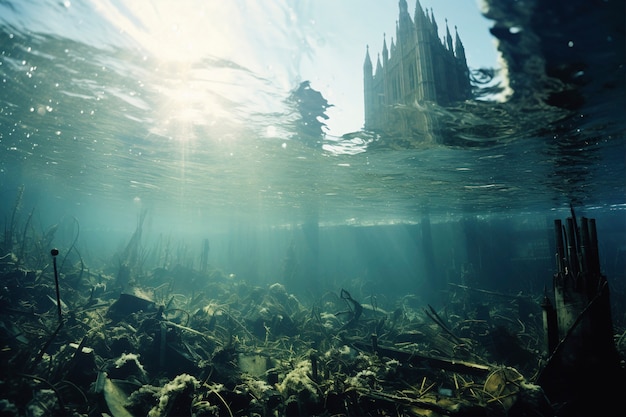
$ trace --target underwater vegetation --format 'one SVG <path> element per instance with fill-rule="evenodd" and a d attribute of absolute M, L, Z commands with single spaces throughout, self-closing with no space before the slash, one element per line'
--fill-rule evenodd
<path fill-rule="evenodd" d="M 0 415 L 5 416 L 295 416 L 491 416 L 495 415 L 528 416 L 577 415 L 559 403 L 549 400 L 537 380 L 550 356 L 545 347 L 540 295 L 508 295 L 472 287 L 472 280 L 449 285 L 445 307 L 439 310 L 421 303 L 413 293 L 395 300 L 360 294 L 356 288 L 331 288 L 315 302 L 304 303 L 281 283 L 255 287 L 243 277 L 231 277 L 207 263 L 208 242 L 204 242 L 198 269 L 166 256 L 171 250 L 160 250 L 153 267 L 140 241 L 145 212 L 139 215 L 137 226 L 116 261 L 96 270 L 87 266 L 75 245 L 77 238 L 69 246 L 51 249 L 56 228 L 40 234 L 32 225 L 32 213 L 23 222 L 18 197 L 13 214 L 6 223 L 0 258 L 0 330 L 2 337 Z M 615 328 L 615 344 L 623 361 L 626 345 L 626 330 Z M 78 236 L 78 221 L 72 218 L 74 236 Z M 589 399 L 592 404 L 606 399 Z"/>

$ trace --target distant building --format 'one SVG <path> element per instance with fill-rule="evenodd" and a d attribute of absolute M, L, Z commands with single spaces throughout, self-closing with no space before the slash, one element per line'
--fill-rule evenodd
<path fill-rule="evenodd" d="M 396 24 L 396 40 L 392 38 L 389 50 L 386 39 L 383 40 L 382 58 L 379 53 L 374 73 L 368 46 L 364 64 L 364 126 L 366 130 L 401 133 L 416 136 L 430 136 L 433 120 L 426 113 L 415 111 L 428 101 L 443 106 L 471 98 L 471 92 L 468 68 L 463 45 L 457 31 L 454 42 L 446 23 L 446 34 L 443 40 L 439 39 L 437 24 L 432 11 L 422 9 L 419 0 L 417 1 L 413 20 L 409 14 L 406 0 L 399 0 L 399 18 Z"/>

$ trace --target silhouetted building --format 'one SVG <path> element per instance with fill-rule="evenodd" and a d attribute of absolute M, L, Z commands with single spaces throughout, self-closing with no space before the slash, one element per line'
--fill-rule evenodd
<path fill-rule="evenodd" d="M 382 58 L 379 54 L 374 73 L 368 47 L 364 64 L 364 92 L 365 130 L 427 134 L 431 129 L 432 120 L 423 112 L 413 111 L 428 101 L 443 106 L 470 98 L 471 92 L 468 68 L 463 45 L 457 31 L 454 41 L 446 24 L 446 34 L 443 40 L 439 39 L 437 24 L 432 11 L 423 10 L 418 0 L 413 20 L 409 14 L 406 0 L 399 0 L 399 18 L 396 25 L 396 40 L 392 38 L 389 50 L 385 38 L 383 42 Z"/>

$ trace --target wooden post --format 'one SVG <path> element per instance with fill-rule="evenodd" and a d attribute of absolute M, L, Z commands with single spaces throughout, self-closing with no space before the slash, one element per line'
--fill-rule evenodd
<path fill-rule="evenodd" d="M 572 216 L 568 218 L 564 228 L 560 220 L 555 220 L 557 271 L 553 277 L 554 305 L 546 295 L 543 304 L 546 347 L 549 357 L 537 380 L 553 403 L 569 403 L 580 409 L 583 415 L 595 409 L 597 405 L 594 399 L 616 395 L 626 389 L 626 376 L 620 365 L 620 359 L 614 342 L 608 283 L 606 278 L 600 271 L 595 220 L 582 217 L 579 226 L 572 208 Z M 612 381 L 607 384 L 594 384 L 590 381 Z"/>

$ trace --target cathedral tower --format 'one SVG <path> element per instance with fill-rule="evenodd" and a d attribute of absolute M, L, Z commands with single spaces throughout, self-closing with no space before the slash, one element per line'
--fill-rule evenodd
<path fill-rule="evenodd" d="M 383 38 L 382 59 L 378 56 L 374 71 L 368 46 L 363 67 L 364 73 L 364 103 L 365 129 L 377 131 L 417 131 L 428 132 L 432 121 L 426 116 L 412 118 L 398 114 L 397 109 L 406 106 L 417 108 L 420 103 L 431 102 L 443 106 L 471 98 L 469 75 L 464 48 L 457 31 L 453 40 L 446 20 L 446 33 L 443 40 L 439 40 L 438 29 L 433 12 L 423 9 L 419 1 L 417 0 L 413 18 L 410 17 L 406 0 L 400 0 L 395 40 L 392 38 L 388 50 L 386 37 Z"/>

